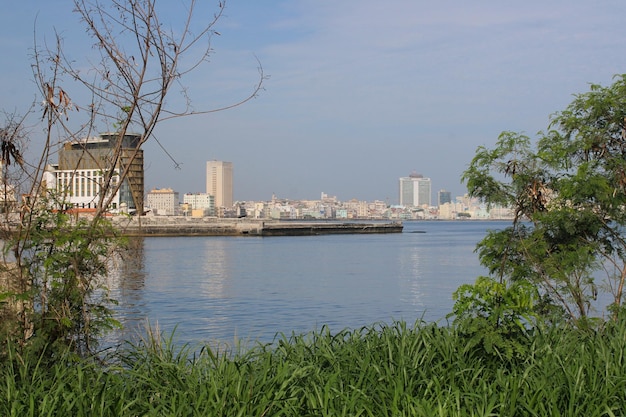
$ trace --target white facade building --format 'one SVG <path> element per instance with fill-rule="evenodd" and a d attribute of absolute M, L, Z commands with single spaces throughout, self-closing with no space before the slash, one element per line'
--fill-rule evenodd
<path fill-rule="evenodd" d="M 126 210 L 132 213 L 136 212 L 143 213 L 144 201 L 144 185 L 143 150 L 139 149 L 141 142 L 141 136 L 137 134 L 127 134 L 121 137 L 116 133 L 104 133 L 96 137 L 91 137 L 78 141 L 65 143 L 58 153 L 58 164 L 51 164 L 46 166 L 43 178 L 51 197 L 57 200 L 55 205 L 61 206 L 65 209 L 73 208 L 80 209 L 95 209 L 98 205 L 101 196 L 105 173 L 112 170 L 111 184 L 107 188 L 111 190 L 119 188 L 108 205 L 107 209 L 113 212 Z M 116 154 L 118 157 L 116 165 L 112 168 L 108 163 Z M 120 172 L 126 172 L 124 181 L 120 183 Z M 111 196 L 107 195 L 105 201 Z"/>
<path fill-rule="evenodd" d="M 178 214 L 179 200 L 179 193 L 170 188 L 165 188 L 161 189 L 154 189 L 147 194 L 147 206 L 152 209 L 153 213 L 156 215 L 172 216 Z"/>
<path fill-rule="evenodd" d="M 183 203 L 190 206 L 190 210 L 202 210 L 204 216 L 211 216 L 215 215 L 215 199 L 213 195 L 206 193 L 188 193 L 183 195 Z"/>
<path fill-rule="evenodd" d="M 94 169 L 59 170 L 57 165 L 48 165 L 43 175 L 43 179 L 48 189 L 57 191 L 56 197 L 62 202 L 72 206 L 64 208 L 96 209 L 101 191 L 101 186 L 103 179 L 102 171 Z M 118 191 L 113 198 L 109 207 L 113 210 L 119 210 L 121 205 L 120 193 Z M 116 184 L 119 178 L 117 169 L 112 179 L 112 186 Z"/>

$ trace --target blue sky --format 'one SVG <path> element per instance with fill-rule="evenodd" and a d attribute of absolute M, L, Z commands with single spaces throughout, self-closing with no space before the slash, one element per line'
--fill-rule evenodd
<path fill-rule="evenodd" d="M 146 145 L 146 189 L 172 187 L 181 193 L 205 191 L 205 161 L 215 159 L 234 162 L 234 199 L 269 200 L 274 192 L 278 198 L 317 199 L 322 191 L 342 199 L 398 201 L 398 178 L 415 171 L 433 179 L 433 199 L 440 188 L 458 195 L 465 193 L 459 178 L 479 145 L 492 146 L 504 129 L 534 134 L 546 128 L 550 114 L 565 108 L 575 94 L 587 91 L 590 83 L 610 84 L 614 75 L 626 72 L 626 3 L 622 0 L 592 2 L 575 0 L 509 2 L 495 1 L 456 1 L 434 2 L 399 0 L 378 1 L 368 0 L 228 0 L 225 15 L 216 28 L 222 35 L 214 38 L 212 61 L 186 79 L 196 109 L 221 106 L 240 99 L 257 81 L 257 56 L 269 78 L 257 99 L 233 110 L 166 122 L 154 133 L 181 166 L 179 171 L 154 142 Z M 38 39 L 52 39 L 53 29 L 65 36 L 65 48 L 79 59 L 90 47 L 69 0 L 25 0 L 8 6 L 0 17 L 0 47 L 3 53 L 0 87 L 0 109 L 7 111 L 24 109 L 37 97 L 30 67 L 34 28 Z M 180 0 L 167 0 L 167 18 L 180 16 Z"/>

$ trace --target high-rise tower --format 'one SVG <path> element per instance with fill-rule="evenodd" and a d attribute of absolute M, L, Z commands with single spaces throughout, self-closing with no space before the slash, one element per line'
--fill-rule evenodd
<path fill-rule="evenodd" d="M 206 180 L 206 193 L 215 197 L 215 208 L 231 208 L 233 204 L 233 167 L 232 162 L 218 161 L 207 161 Z"/>
<path fill-rule="evenodd" d="M 450 191 L 444 190 L 443 189 L 438 192 L 438 205 L 441 206 L 444 204 L 452 202 L 451 193 Z"/>
<path fill-rule="evenodd" d="M 420 174 L 414 173 L 407 177 L 401 177 L 399 180 L 399 204 L 403 206 L 408 206 L 417 207 L 426 205 L 427 206 L 431 206 L 431 182 L 430 178 L 425 178 Z"/>

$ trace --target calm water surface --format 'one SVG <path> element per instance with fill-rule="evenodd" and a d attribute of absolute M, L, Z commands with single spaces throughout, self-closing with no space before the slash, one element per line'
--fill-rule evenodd
<path fill-rule="evenodd" d="M 472 282 L 484 272 L 473 249 L 488 229 L 500 229 L 509 224 L 504 222 L 461 221 L 457 222 L 406 222 L 404 232 L 400 234 L 281 237 L 212 237 L 147 238 L 137 241 L 136 251 L 125 261 L 120 263 L 109 283 L 118 302 L 118 318 L 124 325 L 124 329 L 108 336 L 107 344 L 134 338 L 148 321 L 168 334 L 176 328 L 175 339 L 187 343 L 220 342 L 231 343 L 236 340 L 270 342 L 277 333 L 304 333 L 328 325 L 332 332 L 400 319 L 411 323 L 419 319 L 444 322 L 453 304 L 451 295 L 460 284 Z"/>

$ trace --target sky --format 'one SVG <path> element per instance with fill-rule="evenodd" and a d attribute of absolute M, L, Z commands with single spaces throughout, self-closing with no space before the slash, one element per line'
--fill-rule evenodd
<path fill-rule="evenodd" d="M 626 73 L 626 4 L 623 0 L 599 1 L 566 0 L 511 2 L 494 1 L 348 0 L 227 0 L 225 13 L 215 28 L 221 35 L 213 37 L 211 61 L 183 79 L 196 109 L 216 108 L 236 102 L 248 94 L 258 80 L 259 61 L 267 78 L 262 92 L 253 100 L 232 110 L 166 121 L 154 133 L 166 152 L 153 140 L 144 145 L 146 188 L 172 188 L 181 193 L 206 191 L 205 165 L 208 160 L 222 160 L 234 163 L 234 200 L 268 200 L 272 198 L 319 199 L 322 192 L 344 201 L 352 199 L 398 203 L 398 178 L 416 172 L 432 179 L 433 202 L 439 189 L 451 190 L 453 197 L 466 193 L 460 178 L 479 146 L 493 147 L 502 131 L 523 132 L 533 137 L 548 126 L 550 115 L 565 108 L 576 94 L 587 92 L 590 84 L 610 85 L 616 74 Z M 3 55 L 0 84 L 0 111 L 21 111 L 38 99 L 31 69 L 33 40 L 49 42 L 56 31 L 64 37 L 64 48 L 78 60 L 89 53 L 91 46 L 69 0 L 24 0 L 5 7 L 0 18 L 0 47 Z M 161 1 L 163 20 L 174 28 L 185 12 L 183 0 Z M 217 1 L 203 0 L 203 9 L 194 17 L 203 20 L 216 11 Z M 31 124 L 34 137 L 38 131 L 35 117 Z"/>

